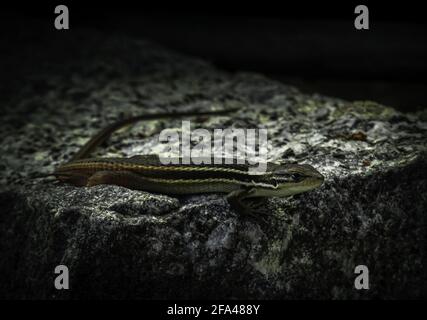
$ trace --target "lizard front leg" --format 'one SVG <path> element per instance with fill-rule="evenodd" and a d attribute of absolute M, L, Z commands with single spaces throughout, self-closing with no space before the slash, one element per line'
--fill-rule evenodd
<path fill-rule="evenodd" d="M 245 215 L 248 215 L 257 219 L 260 219 L 260 213 L 264 214 L 266 213 L 261 211 L 261 206 L 265 204 L 266 198 L 262 197 L 252 198 L 255 192 L 255 188 L 249 189 L 242 189 L 234 191 L 228 194 L 226 198 L 231 207 L 238 212 Z"/>

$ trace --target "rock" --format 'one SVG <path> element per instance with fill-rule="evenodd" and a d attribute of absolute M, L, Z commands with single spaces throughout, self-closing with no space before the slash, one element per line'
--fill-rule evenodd
<path fill-rule="evenodd" d="M 70 34 L 32 44 L 32 50 L 18 50 L 16 55 L 1 58 L 12 65 L 17 79 L 26 79 L 0 99 L 4 108 L 0 128 L 1 145 L 0 228 L 0 297 L 50 299 L 87 298 L 129 298 L 160 299 L 225 298 L 268 299 L 313 298 L 317 299 L 420 298 L 426 295 L 427 122 L 425 114 L 402 114 L 391 108 L 371 102 L 350 102 L 318 95 L 309 95 L 258 74 L 222 72 L 208 63 L 170 51 L 151 43 L 130 37 L 103 34 L 88 30 L 75 30 Z M 327 177 L 324 185 L 314 191 L 287 199 L 272 198 L 268 202 L 269 215 L 265 224 L 235 214 L 221 194 L 197 195 L 178 198 L 106 185 L 89 188 L 79 188 L 54 182 L 52 178 L 36 179 L 35 175 L 52 172 L 55 166 L 68 160 L 88 138 L 105 125 L 125 116 L 168 110 L 207 110 L 240 106 L 243 110 L 234 116 L 208 119 L 199 126 L 207 129 L 232 127 L 265 128 L 269 130 L 269 160 L 310 163 Z M 97 156 L 128 156 L 159 151 L 156 133 L 163 128 L 180 128 L 180 120 L 136 124 L 132 129 L 117 134 L 96 152 Z M 54 289 L 55 266 L 65 264 L 70 270 L 70 291 Z M 369 269 L 369 290 L 356 290 L 354 285 L 356 265 L 366 265 Z"/>

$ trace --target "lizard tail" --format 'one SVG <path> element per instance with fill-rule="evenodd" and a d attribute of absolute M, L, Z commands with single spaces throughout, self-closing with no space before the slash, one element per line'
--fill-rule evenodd
<path fill-rule="evenodd" d="M 139 121 L 148 120 L 153 120 L 169 118 L 179 118 L 189 116 L 219 115 L 223 115 L 232 113 L 239 110 L 238 108 L 232 108 L 228 109 L 216 110 L 201 112 L 190 111 L 188 112 L 181 112 L 149 114 L 140 115 L 135 117 L 124 119 L 116 122 L 106 127 L 100 131 L 94 136 L 72 157 L 71 161 L 87 158 L 94 149 L 106 140 L 107 140 L 112 133 L 117 130 L 131 124 Z"/>

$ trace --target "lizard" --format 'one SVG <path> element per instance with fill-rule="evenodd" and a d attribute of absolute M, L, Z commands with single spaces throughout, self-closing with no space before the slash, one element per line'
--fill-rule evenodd
<path fill-rule="evenodd" d="M 89 158 L 91 152 L 108 138 L 113 132 L 138 121 L 143 121 L 176 117 L 221 115 L 235 111 L 231 109 L 202 112 L 186 112 L 147 114 L 120 120 L 104 128 L 87 141 L 73 157 L 70 161 L 57 167 L 52 174 L 60 181 L 77 186 L 85 186 L 89 187 L 101 184 L 106 184 L 122 186 L 130 189 L 172 195 L 185 195 L 207 193 L 225 193 L 227 200 L 231 207 L 241 213 L 254 214 L 253 209 L 250 204 L 254 200 L 260 203 L 268 197 L 286 197 L 312 190 L 322 185 L 324 178 L 322 174 L 309 164 L 290 164 L 267 162 L 266 166 L 267 170 L 262 174 L 254 174 L 250 172 L 248 163 L 244 164 L 218 164 L 214 160 L 209 164 L 162 164 L 156 154 L 117 158 Z"/>

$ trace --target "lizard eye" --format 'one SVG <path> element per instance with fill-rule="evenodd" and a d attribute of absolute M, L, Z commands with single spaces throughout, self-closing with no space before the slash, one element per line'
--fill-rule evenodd
<path fill-rule="evenodd" d="M 291 179 L 296 182 L 300 181 L 301 179 L 302 181 L 303 176 L 301 174 L 297 173 L 293 173 L 292 175 L 291 173 Z"/>

